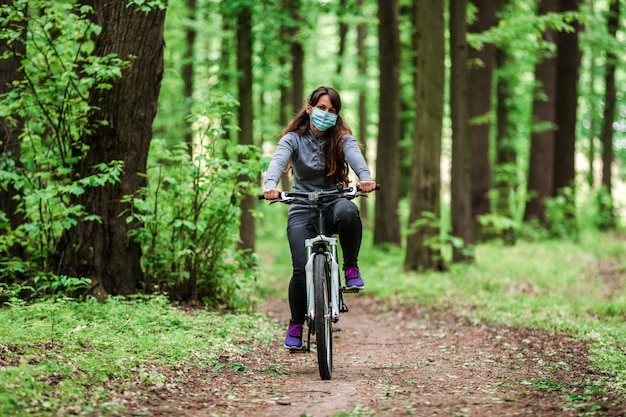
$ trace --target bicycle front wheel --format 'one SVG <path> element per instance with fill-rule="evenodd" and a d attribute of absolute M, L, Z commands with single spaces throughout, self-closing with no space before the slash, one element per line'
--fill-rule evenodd
<path fill-rule="evenodd" d="M 313 261 L 314 285 L 315 330 L 319 371 L 321 379 L 326 380 L 331 379 L 332 373 L 332 320 L 330 312 L 330 301 L 329 276 L 325 254 L 316 254 Z"/>

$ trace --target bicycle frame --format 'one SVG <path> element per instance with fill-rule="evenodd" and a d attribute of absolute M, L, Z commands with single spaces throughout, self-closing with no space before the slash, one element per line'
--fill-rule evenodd
<path fill-rule="evenodd" d="M 332 321 L 336 323 L 338 321 L 340 313 L 340 305 L 339 270 L 337 256 L 337 239 L 321 234 L 313 238 L 306 239 L 305 243 L 307 254 L 307 262 L 305 266 L 307 297 L 307 319 L 312 321 L 315 317 L 313 296 L 314 292 L 313 288 L 314 284 L 313 279 L 313 258 L 316 253 L 320 253 L 325 255 L 327 259 L 327 263 L 330 264 L 330 282 L 331 316 Z"/>

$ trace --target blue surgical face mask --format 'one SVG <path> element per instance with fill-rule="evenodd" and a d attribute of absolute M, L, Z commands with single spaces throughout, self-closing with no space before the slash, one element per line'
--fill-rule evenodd
<path fill-rule="evenodd" d="M 324 111 L 314 106 L 310 117 L 313 124 L 318 130 L 323 132 L 332 127 L 336 125 L 337 119 L 337 114 L 332 113 Z"/>

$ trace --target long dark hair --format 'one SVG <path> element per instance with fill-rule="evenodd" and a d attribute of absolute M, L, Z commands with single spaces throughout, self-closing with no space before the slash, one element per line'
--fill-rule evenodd
<path fill-rule="evenodd" d="M 337 91 L 329 87 L 322 86 L 314 90 L 308 100 L 308 105 L 314 107 L 322 96 L 328 95 L 332 105 L 338 114 L 336 125 L 323 132 L 326 137 L 324 148 L 325 166 L 325 175 L 327 182 L 334 185 L 341 184 L 346 187 L 349 182 L 349 168 L 344 153 L 342 140 L 347 135 L 352 135 L 352 131 L 344 121 L 340 114 L 341 104 L 341 100 Z M 310 118 L 305 107 L 298 113 L 283 132 L 283 135 L 291 132 L 295 132 L 302 136 L 309 128 Z"/>

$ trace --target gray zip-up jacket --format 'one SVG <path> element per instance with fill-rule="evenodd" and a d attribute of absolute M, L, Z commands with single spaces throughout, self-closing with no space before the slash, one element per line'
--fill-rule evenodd
<path fill-rule="evenodd" d="M 306 192 L 334 188 L 336 184 L 329 184 L 325 178 L 325 164 L 323 150 L 325 140 L 323 135 L 319 140 L 315 138 L 308 128 L 304 136 L 292 131 L 282 137 L 278 143 L 273 157 L 267 171 L 265 181 L 265 189 L 276 188 L 284 171 L 291 159 L 294 175 L 294 190 Z M 343 138 L 344 154 L 349 165 L 361 181 L 371 181 L 371 176 L 365 160 L 355 138 L 351 135 L 345 135 Z"/>

